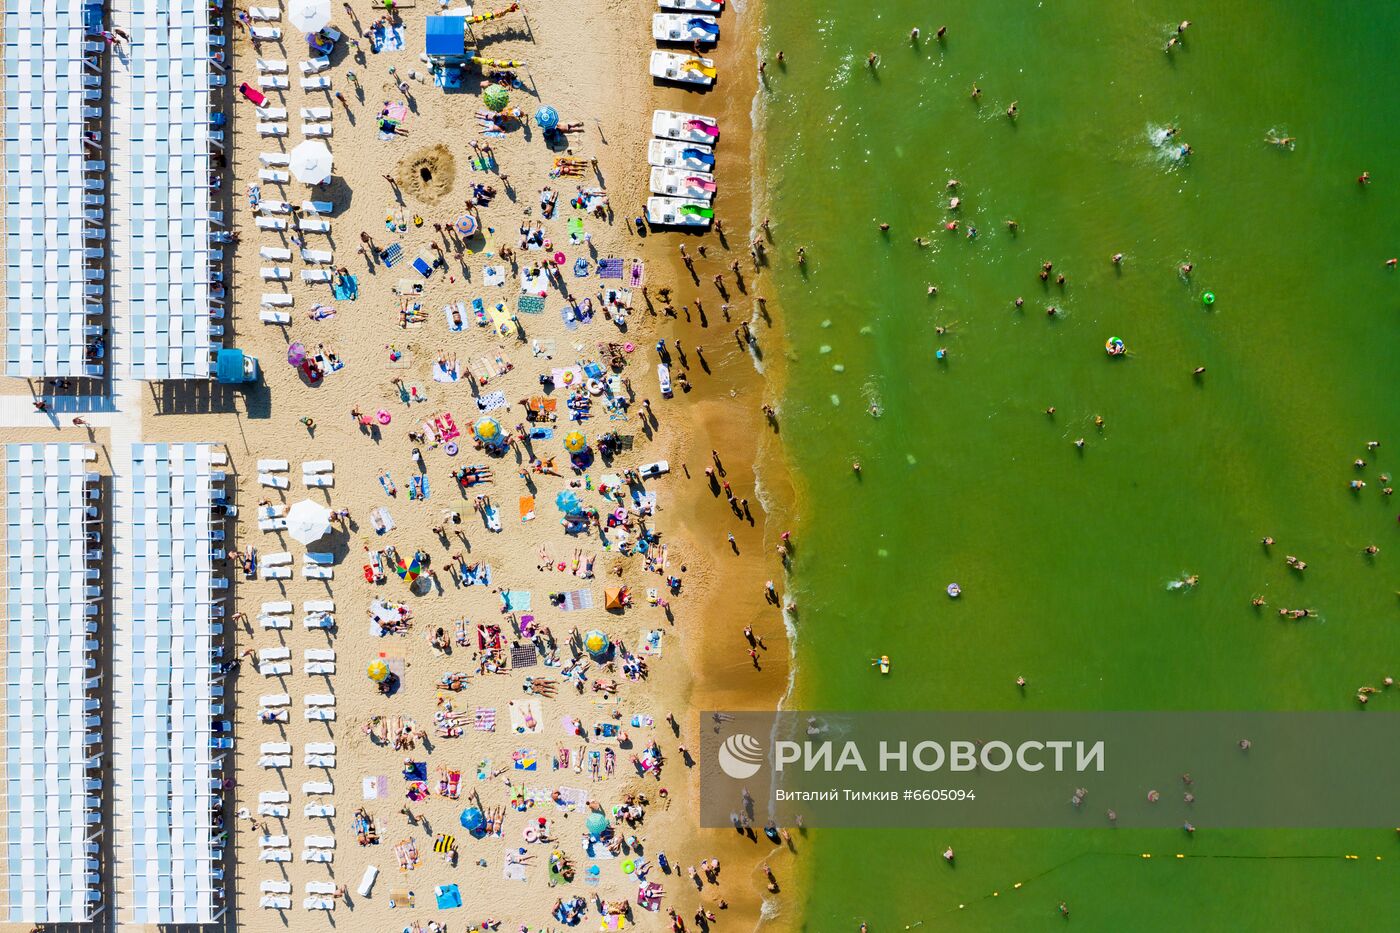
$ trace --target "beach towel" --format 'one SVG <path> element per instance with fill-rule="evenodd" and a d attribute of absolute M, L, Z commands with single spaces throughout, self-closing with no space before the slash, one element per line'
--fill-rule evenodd
<path fill-rule="evenodd" d="M 477 731 L 495 731 L 496 713 L 495 708 L 483 707 L 476 707 L 475 712 L 475 722 L 474 726 Z"/>
<path fill-rule="evenodd" d="M 382 252 L 381 257 L 387 267 L 392 267 L 395 263 L 401 259 L 403 252 L 401 244 L 395 242 Z"/>
<path fill-rule="evenodd" d="M 537 733 L 541 730 L 543 724 L 540 701 L 536 699 L 529 700 L 512 700 L 509 704 L 509 713 L 512 731 L 518 734 Z"/>
<path fill-rule="evenodd" d="M 585 589 L 579 589 L 564 593 L 560 608 L 564 611 L 574 611 L 590 609 L 594 607 L 594 602 L 591 590 Z"/>
<path fill-rule="evenodd" d="M 488 286 L 501 286 L 505 284 L 506 279 L 504 267 L 500 266 L 488 266 L 483 269 L 483 283 Z"/>
<path fill-rule="evenodd" d="M 387 776 L 365 776 L 362 782 L 362 795 L 364 800 L 382 799 L 388 797 L 388 781 Z"/>
<path fill-rule="evenodd" d="M 533 644 L 518 645 L 511 646 L 511 668 L 523 668 L 536 666 L 538 660 L 538 656 Z"/>
<path fill-rule="evenodd" d="M 614 258 L 605 259 L 599 260 L 597 266 L 597 273 L 600 278 L 619 279 L 623 278 L 623 260 Z"/>
<path fill-rule="evenodd" d="M 426 782 L 428 771 L 426 762 L 419 762 L 407 761 L 402 772 L 405 779 L 411 782 Z"/>
<path fill-rule="evenodd" d="M 462 73 L 460 69 L 456 68 L 446 68 L 438 70 L 435 76 L 434 81 L 437 86 L 446 89 L 459 89 L 462 84 Z"/>
<path fill-rule="evenodd" d="M 529 522 L 535 518 L 535 499 L 531 496 L 521 496 L 519 502 L 520 516 L 522 523 Z"/>
<path fill-rule="evenodd" d="M 538 767 L 538 758 L 532 750 L 528 749 L 519 749 L 512 754 L 513 769 L 521 771 L 536 771 Z"/>
<path fill-rule="evenodd" d="M 412 266 L 421 275 L 425 278 L 429 278 L 432 273 L 432 266 L 422 257 L 413 259 Z"/>
<path fill-rule="evenodd" d="M 478 397 L 476 400 L 479 410 L 484 413 L 506 408 L 509 406 L 504 391 L 497 391 L 492 393 Z"/>
<path fill-rule="evenodd" d="M 577 243 L 584 236 L 584 226 L 582 218 L 577 217 L 573 217 L 568 219 L 566 226 L 571 242 Z"/>
<path fill-rule="evenodd" d="M 548 440 L 553 438 L 554 434 L 554 428 L 549 426 L 539 425 L 535 425 L 528 428 L 528 437 L 532 440 Z"/>
<path fill-rule="evenodd" d="M 449 330 L 453 332 L 460 332 L 465 330 L 468 318 L 465 304 L 456 305 L 448 304 L 443 307 L 443 312 L 447 322 Z"/>
<path fill-rule="evenodd" d="M 528 294 L 534 294 L 542 297 L 547 294 L 548 280 L 543 270 L 533 271 L 522 269 L 520 276 L 521 292 Z"/>
<path fill-rule="evenodd" d="M 521 294 L 517 300 L 517 310 L 522 313 L 533 314 L 543 313 L 546 303 L 546 298 L 541 295 L 537 295 Z"/>
<path fill-rule="evenodd" d="M 587 277 L 589 274 L 589 263 L 586 258 L 580 257 L 574 262 L 573 271 L 575 277 Z"/>
<path fill-rule="evenodd" d="M 483 563 L 478 565 L 476 569 L 469 569 L 462 571 L 461 578 L 466 586 L 477 585 L 491 585 L 492 581 L 492 573 L 489 565 Z"/>
<path fill-rule="evenodd" d="M 335 300 L 356 300 L 358 296 L 358 282 L 354 275 L 340 277 L 332 283 L 332 293 Z"/>
<path fill-rule="evenodd" d="M 455 837 L 447 834 L 440 833 L 434 837 L 433 852 L 441 854 L 451 852 L 455 847 Z"/>
<path fill-rule="evenodd" d="M 502 529 L 498 510 L 493 506 L 486 506 L 483 510 L 483 516 L 486 526 L 490 531 L 499 533 Z M 529 610 L 528 604 L 522 608 Z M 524 596 L 528 601 L 528 592 Z"/>
<path fill-rule="evenodd" d="M 643 284 L 644 276 L 644 263 L 640 260 L 633 260 L 629 272 L 628 280 L 630 288 L 638 288 Z"/>
<path fill-rule="evenodd" d="M 662 637 L 664 633 L 660 628 L 650 630 L 644 630 L 640 633 L 638 641 L 638 652 L 649 657 L 660 657 L 662 653 Z"/>
<path fill-rule="evenodd" d="M 440 361 L 434 364 L 433 377 L 434 381 L 445 383 L 457 382 L 460 377 L 458 364 Z"/>
<path fill-rule="evenodd" d="M 448 885 L 438 885 L 434 890 L 436 904 L 439 909 L 447 909 L 462 907 L 462 899 L 458 885 L 454 884 Z"/>
<path fill-rule="evenodd" d="M 561 317 L 567 330 L 571 331 L 578 328 L 579 322 L 572 307 L 568 305 L 561 307 Z"/>
<path fill-rule="evenodd" d="M 530 591 L 524 591 L 502 590 L 501 595 L 505 611 L 530 611 L 532 598 Z"/>
<path fill-rule="evenodd" d="M 406 103 L 402 101 L 396 101 L 387 104 L 384 109 L 384 114 L 385 118 L 398 122 L 402 122 L 407 119 L 409 112 Z"/>
<path fill-rule="evenodd" d="M 405 31 L 403 27 L 387 27 L 380 25 L 373 29 L 370 36 L 372 51 L 377 54 L 382 51 L 390 51 L 401 50 L 405 48 Z"/>
<path fill-rule="evenodd" d="M 524 864 L 512 860 L 513 856 L 508 853 L 506 857 L 503 869 L 503 877 L 507 880 L 519 881 L 523 882 L 527 880 L 526 869 Z"/>

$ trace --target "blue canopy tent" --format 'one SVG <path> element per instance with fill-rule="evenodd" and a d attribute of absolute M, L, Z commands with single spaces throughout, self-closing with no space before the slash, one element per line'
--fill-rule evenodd
<path fill-rule="evenodd" d="M 467 22 L 465 16 L 428 16 L 426 20 L 425 51 L 430 60 L 441 63 L 463 63 L 470 57 L 466 51 Z"/>

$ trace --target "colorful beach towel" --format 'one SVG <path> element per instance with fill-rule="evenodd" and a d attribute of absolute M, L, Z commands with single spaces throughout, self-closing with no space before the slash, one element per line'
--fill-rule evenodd
<path fill-rule="evenodd" d="M 358 282 L 356 277 L 352 275 L 338 277 L 332 284 L 332 292 L 335 300 L 356 300 L 358 296 Z"/>
<path fill-rule="evenodd" d="M 629 272 L 629 286 L 633 288 L 638 288 L 643 284 L 644 276 L 644 263 L 640 260 L 633 260 Z"/>
<path fill-rule="evenodd" d="M 382 258 L 387 268 L 391 267 L 402 258 L 403 252 L 401 244 L 394 243 L 382 252 Z"/>
<path fill-rule="evenodd" d="M 622 279 L 624 271 L 623 267 L 624 265 L 623 260 L 614 258 L 603 259 L 598 261 L 597 269 L 597 273 L 600 278 Z"/>
<path fill-rule="evenodd" d="M 531 610 L 532 597 L 530 591 L 518 591 L 504 590 L 501 594 L 505 611 L 527 611 Z"/>
<path fill-rule="evenodd" d="M 519 644 L 511 646 L 511 667 L 516 668 L 532 667 L 537 664 L 538 658 L 537 652 L 532 644 Z"/>
<path fill-rule="evenodd" d="M 478 731 L 494 731 L 496 722 L 496 709 L 487 707 L 476 707 L 474 728 Z"/>
<path fill-rule="evenodd" d="M 538 314 L 543 312 L 546 304 L 545 296 L 522 294 L 517 301 L 517 310 L 522 313 L 533 314 Z"/>
<path fill-rule="evenodd" d="M 480 411 L 485 413 L 509 407 L 504 391 L 497 391 L 477 398 L 476 402 Z"/>
<path fill-rule="evenodd" d="M 381 24 L 373 29 L 370 36 L 372 50 L 375 54 L 384 51 L 390 51 L 401 50 L 405 48 L 405 32 L 403 27 L 386 27 Z"/>
<path fill-rule="evenodd" d="M 506 281 L 506 277 L 504 267 L 500 266 L 488 266 L 483 269 L 483 284 L 490 286 L 503 286 Z"/>

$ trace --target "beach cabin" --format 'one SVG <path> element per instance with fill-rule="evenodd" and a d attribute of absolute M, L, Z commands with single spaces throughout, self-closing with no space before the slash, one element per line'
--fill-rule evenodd
<path fill-rule="evenodd" d="M 466 15 L 430 16 L 426 18 L 425 51 L 430 61 L 441 64 L 462 64 L 472 57 L 467 53 L 466 46 L 468 32 Z"/>

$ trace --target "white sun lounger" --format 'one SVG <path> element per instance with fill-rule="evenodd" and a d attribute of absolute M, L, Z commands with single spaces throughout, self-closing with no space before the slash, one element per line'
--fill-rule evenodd
<path fill-rule="evenodd" d="M 333 818 L 336 814 L 336 808 L 334 804 L 317 804 L 309 803 L 304 805 L 304 816 L 308 818 Z"/>
<path fill-rule="evenodd" d="M 292 572 L 290 567 L 274 567 L 265 569 L 262 574 L 262 579 L 267 580 L 284 580 L 291 579 Z M 277 665 L 277 667 L 286 669 L 275 672 L 281 674 L 290 673 L 290 665 Z M 271 674 L 274 672 L 265 672 Z"/>
<path fill-rule="evenodd" d="M 334 461 L 330 460 L 319 460 L 315 461 L 304 461 L 302 465 L 303 467 L 303 473 L 310 474 L 329 472 L 334 470 Z"/>
<path fill-rule="evenodd" d="M 288 223 L 285 219 L 274 217 L 258 217 L 256 220 L 256 226 L 260 229 L 264 230 L 283 231 L 288 229 Z"/>
<path fill-rule="evenodd" d="M 332 836 L 307 836 L 304 841 L 304 845 L 309 848 L 336 849 L 336 839 Z"/>
<path fill-rule="evenodd" d="M 258 478 L 261 485 L 273 488 L 284 489 L 290 488 L 288 478 L 262 473 Z"/>
<path fill-rule="evenodd" d="M 332 755 L 336 754 L 337 748 L 335 742 L 314 742 L 307 743 L 304 750 L 309 753 L 318 754 L 327 754 Z"/>
<path fill-rule="evenodd" d="M 333 616 L 328 613 L 320 612 L 322 613 L 315 613 L 304 616 L 304 626 L 308 629 L 328 629 L 333 628 L 335 624 Z"/>
<path fill-rule="evenodd" d="M 259 41 L 267 41 L 280 40 L 281 36 L 281 32 L 280 28 L 274 27 L 264 27 L 254 26 L 250 28 L 250 33 L 253 39 Z"/>
<path fill-rule="evenodd" d="M 334 675 L 336 672 L 336 666 L 335 662 L 308 662 L 304 664 L 304 673 L 309 676 L 323 676 Z M 308 710 L 308 718 L 314 718 L 310 714 Z"/>
<path fill-rule="evenodd" d="M 290 840 L 288 836 L 284 835 L 264 835 L 260 837 L 260 843 L 263 848 L 287 848 L 290 844 Z"/>
<path fill-rule="evenodd" d="M 333 279 L 333 273 L 329 270 L 303 270 L 301 276 L 303 281 L 311 283 L 330 283 Z"/>
<path fill-rule="evenodd" d="M 292 258 L 292 251 L 286 247 L 260 246 L 260 257 L 270 261 L 290 261 Z"/>
<path fill-rule="evenodd" d="M 331 722 L 336 721 L 337 716 L 335 708 L 325 707 L 313 707 L 304 710 L 304 718 L 308 721 L 318 721 Z"/>
<path fill-rule="evenodd" d="M 259 861 L 264 862 L 290 862 L 292 858 L 291 852 L 288 848 L 283 850 L 265 850 L 260 853 L 259 857 Z M 280 897 L 269 895 L 264 899 L 279 903 L 283 901 L 287 901 L 286 907 L 290 907 L 290 898 Z"/>
<path fill-rule="evenodd" d="M 304 696 L 304 705 L 309 706 L 336 706 L 336 697 L 332 694 L 309 694 Z"/>
<path fill-rule="evenodd" d="M 261 120 L 286 122 L 288 114 L 286 108 L 280 107 L 272 107 L 265 106 L 255 108 Z"/>
<path fill-rule="evenodd" d="M 261 610 L 266 613 L 279 614 L 286 614 L 291 612 L 293 607 L 292 602 L 283 600 L 281 601 L 266 601 L 262 603 Z"/>
<path fill-rule="evenodd" d="M 334 793 L 334 786 L 332 782 L 328 781 L 310 781 L 303 783 L 301 790 L 303 794 L 310 795 L 329 795 Z"/>
<path fill-rule="evenodd" d="M 260 275 L 264 281 L 285 281 L 290 280 L 290 267 L 283 267 L 274 266 L 270 267 L 260 267 Z"/>
<path fill-rule="evenodd" d="M 264 791 L 259 793 L 259 802 L 266 803 L 288 803 L 290 800 L 290 795 L 288 791 L 284 790 L 274 790 L 270 791 Z"/>
<path fill-rule="evenodd" d="M 303 475 L 304 485 L 308 488 L 332 488 L 334 485 L 334 478 L 333 474 L 324 474 L 320 475 Z"/>
<path fill-rule="evenodd" d="M 266 74 L 259 77 L 258 81 L 259 87 L 265 90 L 285 90 L 289 88 L 289 79 L 283 75 Z"/>
<path fill-rule="evenodd" d="M 284 184 L 290 182 L 290 176 L 288 172 L 280 170 L 263 168 L 259 170 L 258 176 L 260 181 L 278 184 Z"/>
<path fill-rule="evenodd" d="M 303 90 L 329 90 L 331 87 L 331 81 L 329 77 L 319 75 L 314 77 L 304 77 L 301 81 L 301 86 Z"/>
<path fill-rule="evenodd" d="M 270 532 L 284 530 L 287 528 L 287 520 L 284 516 L 258 520 L 259 530 L 266 532 Z M 265 315 L 272 314 L 281 314 L 290 317 L 284 312 L 277 312 L 265 311 L 261 313 Z"/>
<path fill-rule="evenodd" d="M 257 469 L 261 472 L 285 472 L 289 470 L 289 461 L 282 459 L 259 459 L 257 462 Z"/>
<path fill-rule="evenodd" d="M 328 107 L 303 107 L 301 110 L 301 116 L 304 121 L 315 122 L 322 122 L 331 120 L 333 115 L 332 108 Z"/>
<path fill-rule="evenodd" d="M 278 741 L 279 742 L 265 742 L 260 744 L 259 751 L 263 754 L 290 754 L 292 750 L 291 743 Z"/>
<path fill-rule="evenodd" d="M 329 68 L 331 63 L 327 56 L 320 56 L 300 63 L 301 72 L 305 75 L 314 75 Z"/>
<path fill-rule="evenodd" d="M 329 215 L 334 213 L 334 202 L 326 201 L 307 200 L 302 202 L 301 208 L 304 212 L 325 215 Z"/>
<path fill-rule="evenodd" d="M 329 234 L 331 231 L 331 225 L 329 221 L 314 219 L 314 220 L 303 217 L 298 221 L 298 228 L 305 233 L 322 233 Z"/>
<path fill-rule="evenodd" d="M 308 897 L 303 899 L 303 907 L 307 910 L 313 910 L 334 911 L 336 899 L 332 897 L 317 897 Z M 303 853 L 304 859 L 308 861 L 330 861 L 330 859 L 314 859 L 306 858 L 307 853 Z"/>
<path fill-rule="evenodd" d="M 288 155 L 284 153 L 275 153 L 265 152 L 260 154 L 259 159 L 262 165 L 272 167 L 285 167 L 290 165 L 290 160 Z"/>
<path fill-rule="evenodd" d="M 260 696 L 260 706 L 265 708 L 280 707 L 290 705 L 291 699 L 289 694 L 282 693 L 280 694 L 269 694 Z M 268 792 L 271 793 L 286 793 L 284 792 Z M 279 802 L 277 801 L 268 801 L 271 802 Z"/>
<path fill-rule="evenodd" d="M 334 851 L 326 849 L 306 849 L 301 853 L 303 862 L 330 863 L 334 861 Z M 333 906 L 334 898 L 327 898 L 325 899 L 308 899 L 308 903 L 312 900 L 322 901 L 321 900 L 329 901 Z M 332 909 L 330 906 L 323 909 Z"/>
<path fill-rule="evenodd" d="M 277 662 L 259 664 L 259 670 L 266 676 L 283 676 L 291 674 L 291 666 L 289 662 L 281 661 Z"/>
<path fill-rule="evenodd" d="M 331 599 L 319 599 L 317 600 L 305 600 L 302 607 L 304 612 L 335 612 L 335 602 Z"/>
<path fill-rule="evenodd" d="M 279 137 L 286 136 L 288 132 L 287 124 L 279 122 L 260 122 L 257 126 L 257 130 L 260 136 L 269 137 Z"/>
<path fill-rule="evenodd" d="M 334 578 L 334 569 L 329 567 L 323 567 L 312 565 L 303 565 L 303 578 L 308 579 L 330 580 Z"/>
<path fill-rule="evenodd" d="M 357 889 L 360 896 L 368 898 L 379 873 L 377 866 L 369 865 L 366 868 L 361 881 Z"/>
<path fill-rule="evenodd" d="M 268 310 L 262 310 L 260 313 L 260 319 L 262 323 L 272 325 L 286 325 L 291 323 L 291 317 L 289 313 L 284 311 Z M 285 527 L 285 519 L 284 523 L 283 527 Z"/>
<path fill-rule="evenodd" d="M 291 206 L 289 202 L 275 199 L 265 199 L 258 202 L 257 212 L 261 214 L 288 214 L 291 210 Z"/>
<path fill-rule="evenodd" d="M 328 123 L 303 123 L 302 130 L 304 136 L 310 138 L 327 138 L 333 136 L 333 125 Z"/>
<path fill-rule="evenodd" d="M 292 759 L 290 755 L 266 755 L 260 757 L 258 763 L 260 767 L 267 769 L 278 769 L 291 767 Z"/>
<path fill-rule="evenodd" d="M 336 658 L 336 653 L 334 649 L 305 649 L 304 654 L 305 659 L 311 661 L 334 661 Z"/>
<path fill-rule="evenodd" d="M 289 307 L 293 305 L 294 299 L 292 295 L 285 293 L 262 293 L 260 304 L 267 307 Z"/>
<path fill-rule="evenodd" d="M 259 662 L 288 660 L 291 656 L 290 649 L 283 646 L 277 646 L 260 649 L 258 653 Z M 288 560 L 290 560 L 290 555 L 286 555 Z"/>
<path fill-rule="evenodd" d="M 261 614 L 257 617 L 262 628 L 272 630 L 290 629 L 291 625 L 291 620 L 284 616 Z"/>
<path fill-rule="evenodd" d="M 328 250 L 321 250 L 301 249 L 301 256 L 304 261 L 314 263 L 329 264 L 333 262 L 333 252 Z"/>
<path fill-rule="evenodd" d="M 285 910 L 291 909 L 292 905 L 292 900 L 290 896 L 282 895 L 265 894 L 260 897 L 260 906 L 266 909 Z"/>
<path fill-rule="evenodd" d="M 289 881 L 283 880 L 263 880 L 260 885 L 260 893 L 286 894 L 292 892 L 292 885 Z"/>
<path fill-rule="evenodd" d="M 286 804 L 259 804 L 257 810 L 258 815 L 262 816 L 278 818 L 286 818 L 290 816 L 290 807 Z"/>
<path fill-rule="evenodd" d="M 281 20 L 281 11 L 280 7 L 265 7 L 255 6 L 248 9 L 249 16 L 253 21 L 270 22 L 276 22 Z"/>

